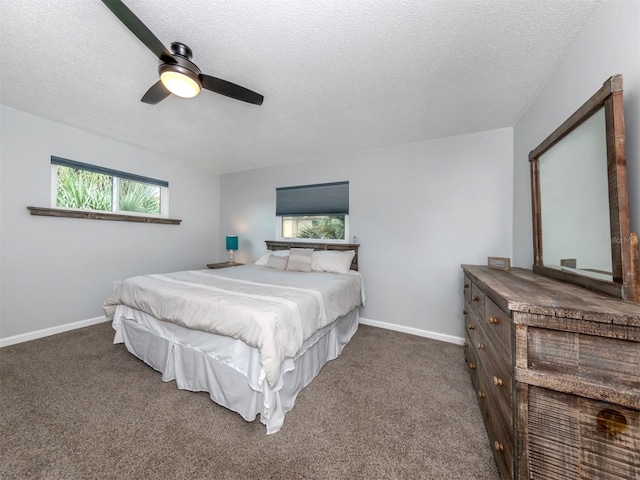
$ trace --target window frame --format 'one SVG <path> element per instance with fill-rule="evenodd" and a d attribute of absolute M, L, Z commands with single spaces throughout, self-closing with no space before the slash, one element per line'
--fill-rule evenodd
<path fill-rule="evenodd" d="M 50 201 L 51 209 L 74 212 L 85 212 L 99 214 L 110 214 L 124 216 L 132 216 L 154 218 L 161 218 L 165 219 L 169 218 L 169 193 L 168 182 L 151 179 L 155 182 L 144 182 L 145 177 L 118 171 L 97 166 L 98 165 L 85 164 L 52 156 L 51 171 L 51 187 L 50 191 L 51 195 Z M 57 167 L 60 166 L 87 171 L 95 171 L 112 177 L 112 210 L 99 210 L 79 208 L 61 207 L 57 205 Z M 119 179 L 127 180 L 139 183 L 153 185 L 160 188 L 160 214 L 119 210 Z M 61 160 L 65 163 L 54 163 L 54 159 Z M 94 168 L 82 168 L 85 166 Z"/>
<path fill-rule="evenodd" d="M 282 236 L 283 221 L 283 217 L 292 217 L 298 215 L 286 215 L 276 216 L 276 230 L 275 237 L 277 241 L 284 241 L 294 243 L 305 243 L 314 242 L 338 244 L 345 244 L 349 243 L 349 214 L 344 214 L 345 220 L 345 225 L 344 229 L 345 237 L 344 239 L 333 239 L 311 238 L 286 237 Z M 322 215 L 314 214 L 312 215 L 320 217 L 325 216 L 335 216 L 333 215 Z"/>
<path fill-rule="evenodd" d="M 344 181 L 276 187 L 276 192 L 275 212 L 276 216 L 275 237 L 278 241 L 295 242 L 314 242 L 341 244 L 349 244 L 349 195 L 350 183 L 348 179 Z M 290 217 L 304 217 L 306 216 L 317 217 L 344 216 L 344 239 L 303 238 L 283 236 L 283 219 Z"/>

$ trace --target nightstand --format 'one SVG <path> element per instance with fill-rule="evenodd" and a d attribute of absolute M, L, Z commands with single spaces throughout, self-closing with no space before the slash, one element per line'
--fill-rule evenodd
<path fill-rule="evenodd" d="M 235 263 L 231 265 L 227 262 L 221 262 L 219 263 L 215 263 L 207 264 L 207 268 L 212 269 L 218 269 L 232 267 L 245 265 L 241 263 Z"/>

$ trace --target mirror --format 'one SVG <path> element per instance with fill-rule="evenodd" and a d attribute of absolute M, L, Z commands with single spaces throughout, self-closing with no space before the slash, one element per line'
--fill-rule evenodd
<path fill-rule="evenodd" d="M 607 171 L 605 159 L 606 154 L 605 114 L 603 107 L 546 152 L 539 159 L 539 176 L 542 219 L 542 243 L 544 247 L 544 265 L 573 270 L 587 276 L 613 281 L 613 267 L 609 243 L 610 225 Z"/>
<path fill-rule="evenodd" d="M 608 79 L 594 95 L 534 150 L 530 154 L 532 189 L 534 247 L 534 272 L 605 293 L 619 298 L 640 301 L 638 290 L 637 235 L 629 233 L 628 200 L 624 143 L 625 139 L 621 74 Z"/>

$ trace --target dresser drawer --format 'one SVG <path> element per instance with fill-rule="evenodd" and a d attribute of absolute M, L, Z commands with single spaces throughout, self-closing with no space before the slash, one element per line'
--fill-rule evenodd
<path fill-rule="evenodd" d="M 471 308 L 465 301 L 464 318 L 465 316 L 465 329 L 466 333 L 471 341 L 475 344 L 477 341 L 478 331 L 481 327 L 480 324 L 481 320 L 475 312 Z"/>
<path fill-rule="evenodd" d="M 574 375 L 592 383 L 607 385 L 616 388 L 626 388 L 632 390 L 640 390 L 640 343 L 621 339 L 611 338 L 532 327 L 528 327 L 527 332 L 527 363 L 529 369 L 541 372 L 561 373 Z"/>
<path fill-rule="evenodd" d="M 510 429 L 505 425 L 490 393 L 490 387 L 487 383 L 485 374 L 480 366 L 478 393 L 478 399 L 481 411 L 482 412 L 490 442 L 498 468 L 501 474 L 501 478 L 513 479 L 513 440 Z"/>
<path fill-rule="evenodd" d="M 498 353 L 493 345 L 488 339 L 483 329 L 481 329 L 476 344 L 477 359 L 481 369 L 480 375 L 486 377 L 486 384 L 485 389 L 487 394 L 490 398 L 493 406 L 499 413 L 505 425 L 511 430 L 513 426 L 513 377 L 511 371 L 504 362 L 502 357 Z"/>
<path fill-rule="evenodd" d="M 477 390 L 479 385 L 478 382 L 478 364 L 476 351 L 474 346 L 468 335 L 466 335 L 466 339 L 465 356 L 466 361 L 472 381 L 475 390 Z"/>
<path fill-rule="evenodd" d="M 536 387 L 529 387 L 528 405 L 529 423 L 528 436 L 530 477 L 537 479 L 555 479 L 559 478 L 613 480 L 637 480 L 640 476 L 640 412 L 604 402 Z"/>
<path fill-rule="evenodd" d="M 471 306 L 482 319 L 485 314 L 485 294 L 475 283 L 471 283 L 471 299 L 470 304 Z"/>
<path fill-rule="evenodd" d="M 507 364 L 511 364 L 512 350 L 512 320 L 510 316 L 501 309 L 490 299 L 486 297 L 485 302 L 484 330 L 494 344 L 500 351 Z"/>
<path fill-rule="evenodd" d="M 464 275 L 463 287 L 463 291 L 464 297 L 465 302 L 471 302 L 471 287 L 472 283 L 468 276 Z"/>

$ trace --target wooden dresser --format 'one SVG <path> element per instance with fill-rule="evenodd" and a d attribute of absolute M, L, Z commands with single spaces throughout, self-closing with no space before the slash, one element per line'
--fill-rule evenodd
<path fill-rule="evenodd" d="M 464 306 L 466 337 L 466 359 L 498 467 L 503 478 L 530 479 L 561 479 L 640 480 L 640 305 L 610 297 L 517 268 L 507 271 L 464 265 Z"/>

